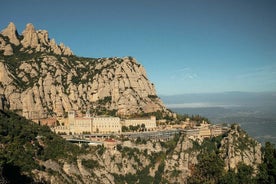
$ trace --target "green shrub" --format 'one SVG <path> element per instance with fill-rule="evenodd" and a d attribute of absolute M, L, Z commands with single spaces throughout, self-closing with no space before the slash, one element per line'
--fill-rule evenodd
<path fill-rule="evenodd" d="M 87 159 L 89 160 L 82 159 L 81 162 L 81 164 L 87 168 L 92 170 L 96 168 L 99 168 L 100 166 L 98 162 L 98 161 L 93 160 L 91 159 Z"/>

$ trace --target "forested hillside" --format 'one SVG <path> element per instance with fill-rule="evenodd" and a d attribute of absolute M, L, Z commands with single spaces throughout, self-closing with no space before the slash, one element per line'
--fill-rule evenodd
<path fill-rule="evenodd" d="M 249 137 L 245 132 L 235 125 L 225 134 L 216 138 L 206 139 L 202 142 L 189 139 L 185 134 L 178 135 L 170 141 L 164 142 L 143 141 L 140 139 L 133 141 L 122 139 L 122 143 L 117 145 L 116 149 L 105 148 L 101 146 L 97 147 L 91 147 L 84 145 L 80 147 L 68 142 L 51 132 L 48 127 L 38 125 L 12 112 L 6 111 L 0 111 L 0 182 L 21 183 L 39 182 L 54 183 L 142 183 L 146 182 L 151 183 L 244 183 L 275 183 L 276 171 L 276 154 L 274 146 L 268 143 L 260 151 L 256 141 Z"/>

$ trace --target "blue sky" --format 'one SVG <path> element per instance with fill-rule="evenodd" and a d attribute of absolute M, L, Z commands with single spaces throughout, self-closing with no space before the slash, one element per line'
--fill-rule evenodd
<path fill-rule="evenodd" d="M 190 93 L 207 93 L 231 91 L 246 91 L 250 92 L 271 91 L 276 91 L 276 0 L 165 0 L 54 0 L 50 1 L 44 0 L 11 0 L 1 2 L 0 21 L 0 29 L 6 27 L 9 22 L 14 22 L 20 35 L 27 23 L 33 23 L 36 29 L 44 29 L 48 30 L 50 38 L 54 38 L 58 42 L 62 42 L 71 48 L 75 54 L 79 56 L 92 57 L 133 56 L 145 67 L 149 78 L 155 85 L 158 94 L 167 95 Z"/>

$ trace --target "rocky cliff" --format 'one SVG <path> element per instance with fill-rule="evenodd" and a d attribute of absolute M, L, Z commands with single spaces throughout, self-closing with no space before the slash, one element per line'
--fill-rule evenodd
<path fill-rule="evenodd" d="M 7 56 L 9 55 L 13 55 L 17 48 L 13 46 L 19 46 L 21 52 L 33 53 L 34 52 L 39 52 L 54 53 L 60 55 L 65 55 L 69 56 L 74 54 L 73 53 L 68 46 L 67 48 L 63 43 L 62 43 L 58 45 L 56 44 L 54 39 L 49 39 L 48 31 L 44 30 L 35 30 L 34 26 L 31 23 L 27 24 L 25 29 L 22 33 L 22 35 L 19 35 L 15 26 L 14 23 L 11 22 L 5 29 L 1 31 L 0 40 L 0 51 L 4 51 L 3 55 Z"/>
<path fill-rule="evenodd" d="M 32 24 L 27 24 L 26 28 L 21 35 L 18 34 L 14 24 L 10 23 L 0 34 L 0 94 L 4 94 L 8 100 L 10 109 L 15 110 L 22 113 L 25 117 L 33 119 L 54 116 L 61 116 L 65 115 L 67 111 L 73 109 L 80 112 L 84 112 L 90 110 L 95 113 L 126 115 L 141 114 L 154 112 L 158 111 L 168 113 L 161 100 L 157 97 L 154 85 L 148 80 L 145 69 L 133 57 L 116 58 L 84 58 L 74 56 L 71 50 L 63 44 L 57 45 L 53 39 L 49 39 L 47 30 L 36 30 Z"/>
<path fill-rule="evenodd" d="M 218 137 L 203 140 L 191 140 L 184 134 L 178 135 L 166 142 L 160 141 L 139 141 L 121 140 L 117 146 L 106 148 L 101 146 L 95 147 L 84 146 L 80 147 L 69 143 L 53 133 L 46 127 L 33 124 L 25 119 L 13 113 L 0 111 L 0 183 L 2 173 L 2 180 L 12 180 L 20 179 L 8 176 L 8 171 L 12 170 L 13 176 L 20 171 L 21 177 L 26 176 L 31 180 L 43 183 L 152 183 L 187 183 L 187 178 L 193 177 L 194 171 L 198 164 L 205 168 L 215 168 L 226 176 L 230 164 L 232 169 L 237 169 L 238 165 L 242 163 L 255 169 L 255 174 L 259 172 L 258 165 L 262 163 L 262 157 L 260 144 L 259 144 L 238 127 L 231 129 L 223 135 Z M 198 162 L 205 156 L 213 153 L 216 155 L 216 159 L 222 160 L 222 164 L 221 168 L 212 165 L 215 161 L 211 160 L 208 166 Z M 212 157 L 208 157 L 207 162 Z M 244 176 L 249 173 L 243 173 Z"/>
<path fill-rule="evenodd" d="M 257 165 L 261 163 L 261 144 L 252 138 L 243 130 L 237 125 L 232 125 L 232 127 L 228 133 L 226 138 L 225 136 L 221 141 L 221 148 L 220 146 L 221 155 L 225 162 L 225 169 L 228 170 L 233 169 L 235 170 L 240 162 L 244 163 L 251 166 L 256 170 L 257 169 Z"/>

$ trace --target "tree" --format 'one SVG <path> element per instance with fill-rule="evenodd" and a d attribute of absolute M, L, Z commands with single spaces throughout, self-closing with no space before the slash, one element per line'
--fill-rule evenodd
<path fill-rule="evenodd" d="M 239 163 L 237 167 L 237 177 L 238 183 L 252 183 L 253 181 L 253 171 L 254 171 L 252 167 L 243 163 Z"/>
<path fill-rule="evenodd" d="M 257 182 L 260 184 L 267 184 L 271 183 L 269 181 L 269 177 L 267 172 L 267 168 L 265 163 L 263 163 L 259 165 L 258 168 Z"/>
<path fill-rule="evenodd" d="M 158 167 L 158 169 L 155 173 L 154 182 L 152 183 L 156 184 L 160 184 L 162 180 L 162 176 L 164 171 L 165 166 L 165 162 L 163 160 Z"/>
<path fill-rule="evenodd" d="M 192 177 L 188 178 L 188 183 L 218 183 L 219 180 L 222 176 L 224 168 L 224 163 L 222 159 L 214 152 L 209 152 L 211 153 L 205 152 L 201 152 L 198 157 L 198 163 L 196 166 Z"/>
<path fill-rule="evenodd" d="M 134 131 L 135 129 L 133 125 L 130 125 L 129 128 L 131 131 Z"/>
<path fill-rule="evenodd" d="M 263 162 L 259 167 L 259 172 L 257 176 L 257 179 L 258 183 L 268 184 L 276 182 L 276 151 L 274 147 L 274 145 L 269 142 L 267 142 L 266 141 L 265 146 L 262 151 L 263 153 Z"/>
<path fill-rule="evenodd" d="M 143 132 L 144 130 L 145 132 L 145 126 L 144 122 L 141 126 Z"/>
<path fill-rule="evenodd" d="M 238 184 L 238 180 L 236 174 L 234 170 L 228 170 L 230 171 L 226 172 L 220 180 L 219 183 L 222 184 Z"/>
<path fill-rule="evenodd" d="M 120 144 L 117 145 L 117 150 L 120 151 L 123 149 L 122 145 Z"/>
<path fill-rule="evenodd" d="M 122 126 L 122 132 L 126 132 L 129 131 L 129 128 L 125 126 Z"/>

